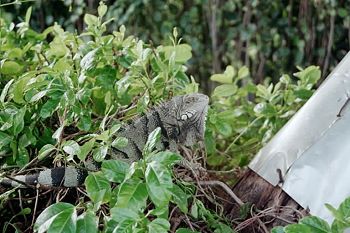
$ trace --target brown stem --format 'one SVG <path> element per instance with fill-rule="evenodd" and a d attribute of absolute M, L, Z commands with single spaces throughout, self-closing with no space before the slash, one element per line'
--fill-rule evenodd
<path fill-rule="evenodd" d="M 209 23 L 209 28 L 211 40 L 212 54 L 213 54 L 212 65 L 213 72 L 216 73 L 220 72 L 220 64 L 219 57 L 218 42 L 217 23 L 217 16 L 218 0 L 210 0 L 209 3 L 208 19 Z"/>
<path fill-rule="evenodd" d="M 262 54 L 264 53 L 259 53 L 260 62 L 258 68 L 257 72 L 256 77 L 255 83 L 262 83 L 263 80 L 264 70 L 266 59 L 264 55 Z"/>
<path fill-rule="evenodd" d="M 335 16 L 333 13 L 330 18 L 330 28 L 328 40 L 327 49 L 326 57 L 325 58 L 322 73 L 323 77 L 325 77 L 327 69 L 328 69 L 330 56 L 331 56 L 331 50 L 333 43 L 334 32 Z"/>

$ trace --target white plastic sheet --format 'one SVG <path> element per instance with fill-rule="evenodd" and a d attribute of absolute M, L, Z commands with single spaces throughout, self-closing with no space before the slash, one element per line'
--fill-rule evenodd
<path fill-rule="evenodd" d="M 336 207 L 346 198 L 350 196 L 350 78 L 350 54 L 349 52 L 309 100 L 295 115 L 254 158 L 249 167 L 273 185 L 278 185 L 280 181 L 279 168 L 283 177 L 282 189 L 287 193 L 304 208 L 309 208 L 311 213 L 321 217 L 328 221 L 332 220 L 331 214 L 323 204 L 328 203 Z"/>

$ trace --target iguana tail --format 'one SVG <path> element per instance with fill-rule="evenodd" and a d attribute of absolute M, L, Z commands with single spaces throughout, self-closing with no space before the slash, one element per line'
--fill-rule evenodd
<path fill-rule="evenodd" d="M 37 186 L 37 185 L 45 187 L 76 187 L 82 185 L 84 181 L 88 174 L 86 170 L 70 166 L 66 167 L 58 167 L 41 171 L 41 172 L 34 174 L 23 175 L 15 176 L 12 178 L 3 178 L 0 182 L 1 185 L 5 185 L 15 187 Z"/>

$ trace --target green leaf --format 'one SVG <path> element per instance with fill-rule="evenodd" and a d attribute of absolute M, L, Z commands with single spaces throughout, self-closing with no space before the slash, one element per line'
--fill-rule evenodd
<path fill-rule="evenodd" d="M 287 225 L 284 229 L 285 233 L 314 233 L 308 226 L 301 224 L 289 224 L 291 225 Z"/>
<path fill-rule="evenodd" d="M 38 160 L 42 160 L 42 159 L 46 158 L 46 156 L 50 154 L 50 153 L 56 149 L 55 146 L 54 146 L 50 144 L 46 144 L 48 145 L 44 145 L 40 150 L 38 154 Z"/>
<path fill-rule="evenodd" d="M 344 220 L 345 220 L 349 221 L 350 217 L 350 198 L 345 199 L 339 206 L 338 209 L 338 213 L 340 213 L 343 219 Z"/>
<path fill-rule="evenodd" d="M 201 233 L 197 231 L 193 231 L 189 229 L 185 228 L 178 228 L 175 233 Z"/>
<path fill-rule="evenodd" d="M 24 116 L 26 112 L 26 107 L 22 107 L 22 108 L 18 110 L 17 114 L 14 116 L 13 125 L 13 134 L 16 135 L 17 135 L 23 130 L 24 126 Z"/>
<path fill-rule="evenodd" d="M 172 166 L 182 160 L 182 157 L 179 155 L 173 152 L 169 151 L 162 151 L 155 154 L 152 154 L 152 156 L 149 156 L 147 159 L 148 162 L 155 161 L 165 166 Z"/>
<path fill-rule="evenodd" d="M 83 144 L 80 148 L 80 151 L 77 155 L 80 160 L 83 161 L 87 158 L 86 157 L 92 149 L 94 145 L 96 140 L 94 139 L 96 138 L 93 138 L 91 139 L 87 142 Z"/>
<path fill-rule="evenodd" d="M 29 208 L 26 208 L 22 209 L 19 213 L 22 215 L 27 215 L 31 213 L 31 209 Z"/>
<path fill-rule="evenodd" d="M 0 73 L 6 75 L 13 75 L 18 73 L 22 71 L 23 66 L 19 65 L 17 62 L 11 61 L 5 61 L 1 67 L 0 68 Z"/>
<path fill-rule="evenodd" d="M 113 141 L 111 145 L 112 146 L 118 149 L 125 148 L 128 144 L 128 139 L 124 137 L 118 137 L 114 140 Z"/>
<path fill-rule="evenodd" d="M 82 59 L 80 63 L 80 65 L 83 71 L 84 70 L 89 70 L 94 64 L 96 54 L 98 50 L 98 48 L 95 49 L 87 53 Z"/>
<path fill-rule="evenodd" d="M 58 141 L 59 141 L 62 134 L 64 128 L 64 124 L 63 124 L 53 133 L 52 138 L 57 140 Z"/>
<path fill-rule="evenodd" d="M 294 95 L 298 98 L 299 98 L 303 100 L 307 100 L 312 96 L 313 92 L 313 91 L 305 89 L 299 89 L 301 90 L 296 90 L 294 91 Z"/>
<path fill-rule="evenodd" d="M 214 233 L 236 233 L 232 228 L 227 225 L 222 223 L 218 223 L 218 226 L 217 224 L 215 231 L 214 229 Z"/>
<path fill-rule="evenodd" d="M 13 100 L 17 103 L 24 103 L 24 98 L 23 100 L 24 94 L 24 92 L 25 88 L 31 77 L 31 75 L 23 75 L 19 80 L 14 83 L 13 88 Z"/>
<path fill-rule="evenodd" d="M 344 223 L 336 219 L 335 219 L 332 224 L 331 227 L 331 232 L 334 233 L 344 233 L 344 230 L 349 228 L 349 224 Z"/>
<path fill-rule="evenodd" d="M 85 181 L 86 190 L 91 200 L 98 206 L 103 203 L 105 203 L 109 201 L 111 197 L 111 189 L 109 181 L 103 176 L 101 172 L 95 172 L 89 174 Z"/>
<path fill-rule="evenodd" d="M 214 89 L 213 96 L 220 97 L 228 97 L 234 95 L 237 91 L 237 86 L 236 86 L 232 84 L 224 84 L 219 86 L 218 86 Z"/>
<path fill-rule="evenodd" d="M 76 155 L 80 154 L 80 147 L 78 143 L 73 140 L 68 140 L 70 141 L 66 141 L 63 145 L 63 150 L 68 154 L 74 156 L 72 155 Z"/>
<path fill-rule="evenodd" d="M 276 226 L 278 227 L 274 227 L 271 232 L 272 233 L 285 233 L 284 228 L 281 226 Z"/>
<path fill-rule="evenodd" d="M 244 66 L 240 68 L 238 72 L 238 79 L 242 79 L 247 77 L 249 75 L 249 71 L 248 67 Z"/>
<path fill-rule="evenodd" d="M 174 184 L 172 189 L 171 190 L 172 196 L 172 200 L 180 209 L 183 213 L 187 213 L 188 211 L 188 204 L 187 200 L 189 196 L 178 186 Z"/>
<path fill-rule="evenodd" d="M 271 91 L 265 86 L 260 84 L 258 85 L 257 86 L 257 90 L 256 95 L 266 100 L 269 100 L 271 97 Z"/>
<path fill-rule="evenodd" d="M 259 115 L 263 115 L 267 117 L 272 117 L 276 115 L 277 113 L 275 106 L 269 103 L 263 102 L 262 102 L 258 104 L 254 107 L 254 111 L 259 117 Z"/>
<path fill-rule="evenodd" d="M 102 162 L 102 171 L 104 175 L 109 181 L 114 182 L 120 183 L 123 182 L 124 179 L 127 171 L 128 171 L 129 166 L 130 165 L 125 162 L 118 160 L 107 160 Z"/>
<path fill-rule="evenodd" d="M 152 201 L 157 207 L 161 207 L 168 204 L 171 198 L 171 194 L 170 190 L 171 190 L 173 186 L 171 174 L 169 170 L 165 167 L 155 162 L 150 162 L 152 163 L 147 164 L 146 173 L 145 171 L 146 182 L 146 186 L 150 197 Z"/>
<path fill-rule="evenodd" d="M 157 218 L 151 222 L 147 225 L 148 231 L 154 233 L 167 233 L 170 229 L 170 224 L 168 220 L 161 218 Z"/>
<path fill-rule="evenodd" d="M 14 81 L 14 79 L 12 79 L 8 82 L 7 82 L 1 93 L 0 98 L 0 102 L 4 104 L 6 96 L 11 85 Z"/>
<path fill-rule="evenodd" d="M 68 61 L 64 56 L 63 58 L 59 59 L 55 64 L 53 68 L 55 70 L 59 72 L 62 72 L 63 73 L 70 70 L 71 68 L 71 66 Z"/>
<path fill-rule="evenodd" d="M 25 22 L 29 24 L 30 19 L 32 11 L 32 7 L 29 7 L 27 10 L 25 17 Z"/>
<path fill-rule="evenodd" d="M 169 214 L 169 206 L 167 205 L 161 207 L 157 207 L 148 212 L 148 214 L 158 216 L 156 217 L 163 218 L 167 218 L 167 217 Z"/>
<path fill-rule="evenodd" d="M 327 222 L 315 216 L 308 216 L 304 218 L 299 222 L 299 224 L 301 223 L 308 226 L 311 230 L 312 228 L 312 232 L 317 233 L 328 233 L 331 231 L 330 227 Z"/>
<path fill-rule="evenodd" d="M 105 130 L 107 131 L 100 132 L 102 133 L 96 137 L 96 140 L 100 140 L 104 142 L 108 141 L 110 137 L 110 133 L 109 130 Z"/>
<path fill-rule="evenodd" d="M 4 147 L 5 146 L 6 146 L 12 142 L 13 139 L 14 138 L 9 135 L 5 133 L 1 132 L 0 133 L 0 149 Z"/>
<path fill-rule="evenodd" d="M 6 118 L 7 122 L 4 122 L 0 128 L 1 131 L 5 131 L 10 128 L 11 128 L 13 124 L 14 123 L 9 120 L 12 120 L 8 118 L 7 120 Z"/>
<path fill-rule="evenodd" d="M 8 59 L 12 59 L 14 60 L 19 58 L 19 59 L 23 57 L 23 53 L 22 49 L 15 47 L 17 48 L 13 48 L 9 51 L 8 55 Z"/>
<path fill-rule="evenodd" d="M 38 217 L 33 228 L 40 233 L 47 231 L 49 233 L 72 232 L 76 232 L 76 210 L 74 206 L 68 203 L 59 202 L 50 206 L 43 211 Z"/>
<path fill-rule="evenodd" d="M 142 181 L 130 181 L 122 183 L 119 189 L 116 207 L 121 208 L 126 208 L 131 209 L 137 211 L 142 210 L 146 208 L 146 201 L 148 197 L 146 186 Z"/>
<path fill-rule="evenodd" d="M 146 155 L 150 154 L 156 145 L 160 140 L 161 134 L 161 129 L 162 128 L 158 127 L 156 129 L 152 131 L 148 137 L 148 138 L 143 150 L 143 154 Z"/>
<path fill-rule="evenodd" d="M 90 211 L 86 211 L 88 212 L 85 212 L 77 218 L 77 228 L 76 232 L 79 233 L 97 233 L 98 231 L 98 220 L 94 212 Z"/>
<path fill-rule="evenodd" d="M 44 119 L 51 116 L 58 106 L 60 99 L 49 99 L 41 108 L 40 113 L 40 117 L 44 118 Z"/>
<path fill-rule="evenodd" d="M 104 146 L 101 146 L 93 150 L 93 157 L 95 161 L 100 162 L 104 159 L 107 154 L 108 150 L 108 146 L 106 145 L 102 145 Z"/>
<path fill-rule="evenodd" d="M 179 44 L 181 45 L 171 46 L 165 46 L 161 48 L 161 51 L 163 51 L 166 59 L 171 59 L 169 58 L 173 55 L 175 55 L 174 59 L 177 62 L 183 63 L 189 60 L 192 56 L 191 50 L 192 50 L 191 46 L 190 46 L 187 44 Z"/>
<path fill-rule="evenodd" d="M 231 84 L 233 82 L 233 78 L 235 74 L 236 71 L 235 70 L 231 65 L 227 66 L 225 72 L 222 74 L 215 74 L 210 77 L 211 80 L 214 81 L 224 84 Z"/>
<path fill-rule="evenodd" d="M 121 124 L 115 124 L 110 128 L 109 133 L 109 135 L 112 136 L 116 134 L 121 127 Z"/>
<path fill-rule="evenodd" d="M 219 133 L 226 137 L 228 137 L 232 135 L 232 127 L 227 122 L 223 121 L 218 121 L 215 126 Z"/>
<path fill-rule="evenodd" d="M 28 164 L 29 160 L 29 154 L 26 148 L 22 147 L 23 146 L 18 146 L 17 151 L 17 153 L 16 164 L 22 167 L 27 164 Z"/>
<path fill-rule="evenodd" d="M 99 19 L 95 16 L 90 14 L 85 14 L 84 18 L 84 22 L 89 26 L 92 26 L 97 24 L 98 20 Z"/>
<path fill-rule="evenodd" d="M 302 81 L 303 85 L 312 84 L 316 84 L 318 80 L 319 80 L 321 76 L 321 72 L 319 67 L 317 66 L 310 66 L 305 69 L 300 71 L 296 73 L 293 75 L 297 77 Z"/>
<path fill-rule="evenodd" d="M 140 217 L 138 211 L 130 208 L 124 208 L 114 207 L 110 210 L 112 219 L 119 223 L 123 222 L 128 220 L 132 222 L 132 223 L 138 221 Z"/>
<path fill-rule="evenodd" d="M 325 203 L 325 207 L 332 213 L 333 217 L 334 217 L 339 220 L 342 219 L 342 215 L 338 212 L 338 210 L 331 205 L 327 203 Z"/>
<path fill-rule="evenodd" d="M 136 177 L 143 176 L 144 172 L 144 163 L 143 161 L 139 161 L 137 162 L 133 162 L 130 166 L 126 174 L 125 179 L 126 180 L 132 179 L 132 178 Z"/>
<path fill-rule="evenodd" d="M 193 201 L 190 212 L 192 217 L 195 219 L 198 219 L 199 215 L 199 209 L 197 203 L 197 201 Z"/>
<path fill-rule="evenodd" d="M 100 1 L 98 9 L 98 13 L 99 17 L 103 17 L 106 13 L 107 11 L 107 6 L 105 5 L 103 1 Z"/>
<path fill-rule="evenodd" d="M 133 219 L 129 218 L 118 223 L 113 219 L 107 222 L 107 229 L 106 233 L 140 233 L 142 232 L 136 230 L 140 230 L 135 228 L 135 222 Z M 121 210 L 119 211 L 123 211 L 125 210 Z"/>
<path fill-rule="evenodd" d="M 50 49 L 47 50 L 47 56 L 50 57 L 62 57 L 66 55 L 69 51 L 68 49 L 62 40 L 55 40 L 50 43 Z"/>

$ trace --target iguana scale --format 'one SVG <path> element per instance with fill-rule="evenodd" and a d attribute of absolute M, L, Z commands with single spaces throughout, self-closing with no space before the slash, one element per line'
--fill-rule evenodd
<path fill-rule="evenodd" d="M 175 96 L 170 100 L 156 107 L 145 115 L 135 120 L 130 124 L 123 127 L 118 131 L 117 136 L 126 137 L 128 140 L 128 144 L 125 148 L 117 149 L 113 149 L 111 156 L 114 159 L 119 159 L 131 163 L 142 158 L 142 151 L 149 134 L 159 126 L 161 130 L 161 143 L 162 149 L 168 149 L 172 151 L 176 151 L 179 144 L 187 146 L 191 146 L 204 139 L 205 123 L 209 99 L 206 95 L 195 93 L 181 96 Z M 70 187 L 74 187 L 82 185 L 87 175 L 87 170 L 69 166 L 67 167 L 58 167 L 41 171 L 41 172 L 34 174 L 14 176 L 13 179 L 5 178 L 0 181 L 0 184 L 6 185 L 17 186 L 21 185 L 14 180 L 17 180 L 29 185 L 37 185 L 49 187 L 55 187 L 59 186 Z"/>

